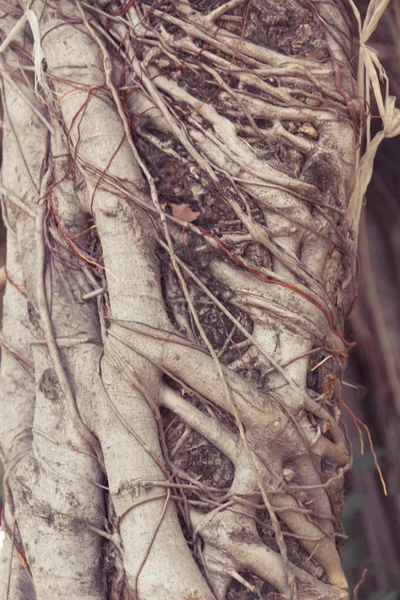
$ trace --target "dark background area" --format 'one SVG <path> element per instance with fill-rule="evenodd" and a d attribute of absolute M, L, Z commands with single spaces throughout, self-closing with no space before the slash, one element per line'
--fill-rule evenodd
<path fill-rule="evenodd" d="M 370 432 L 376 453 L 388 490 L 389 495 L 385 497 L 364 427 L 365 453 L 361 457 L 359 437 L 352 417 L 344 410 L 344 418 L 353 445 L 354 467 L 347 477 L 344 525 L 350 540 L 344 548 L 344 562 L 352 587 L 356 585 L 364 568 L 368 569 L 367 578 L 360 590 L 359 598 L 369 600 L 400 600 L 400 538 L 398 534 L 400 523 L 400 374 L 399 369 L 400 341 L 400 139 L 385 140 L 378 153 L 375 170 L 367 195 L 361 230 L 359 248 L 360 264 L 359 297 L 348 319 L 347 337 L 356 341 L 345 377 L 345 381 L 357 385 L 359 390 L 343 385 L 343 399 L 358 418 L 366 424 Z"/>
<path fill-rule="evenodd" d="M 356 416 L 366 424 L 370 432 L 375 450 L 388 490 L 388 497 L 384 494 L 364 427 L 365 453 L 361 456 L 359 436 L 352 417 L 344 410 L 344 418 L 353 447 L 354 459 L 353 469 L 346 477 L 346 500 L 343 518 L 346 531 L 350 538 L 344 548 L 344 562 L 351 588 L 359 582 L 364 569 L 368 570 L 366 578 L 359 591 L 359 600 L 400 600 L 400 458 L 400 169 L 400 138 L 384 140 L 378 151 L 372 180 L 367 192 L 361 227 L 359 248 L 360 268 L 358 299 L 347 321 L 347 338 L 358 343 L 352 351 L 344 381 L 358 385 L 358 390 L 343 384 L 343 399 Z M 377 51 L 389 77 L 391 93 L 400 98 L 400 0 L 391 0 L 370 42 Z M 373 127 L 376 132 L 381 126 L 376 108 L 371 106 Z M 355 2 L 364 17 L 368 4 L 366 0 Z"/>

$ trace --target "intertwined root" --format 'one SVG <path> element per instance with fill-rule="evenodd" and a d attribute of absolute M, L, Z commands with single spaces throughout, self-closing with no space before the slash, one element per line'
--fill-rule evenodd
<path fill-rule="evenodd" d="M 40 31 L 47 68 L 40 81 L 43 104 L 38 103 L 28 78 L 16 89 L 9 75 L 23 57 L 21 38 L 7 53 L 2 91 L 5 121 L 3 181 L 10 230 L 15 229 L 17 247 L 23 256 L 23 279 L 28 299 L 36 389 L 30 414 L 24 417 L 33 436 L 26 449 L 31 465 L 23 490 L 15 468 L 9 482 L 19 528 L 33 578 L 37 600 L 49 597 L 48 585 L 58 598 L 85 599 L 102 598 L 126 584 L 138 600 L 185 598 L 207 600 L 228 598 L 232 578 L 251 589 L 242 572 L 249 571 L 266 581 L 285 598 L 317 600 L 348 597 L 337 548 L 341 535 L 339 508 L 343 474 L 350 464 L 340 424 L 340 380 L 348 347 L 342 335 L 347 280 L 353 275 L 345 215 L 353 183 L 354 133 L 349 114 L 348 26 L 339 3 L 304 9 L 291 1 L 279 8 L 259 1 L 201 2 L 134 2 L 121 12 L 117 5 L 108 13 L 98 6 L 66 1 L 54 6 L 35 0 L 29 19 Z M 221 469 L 229 473 L 223 486 L 199 480 L 183 457 L 193 451 L 184 441 L 195 433 L 217 482 L 222 480 Z M 110 559 L 119 574 L 112 584 L 99 576 L 100 539 L 116 548 Z M 286 34 L 275 39 L 270 31 L 276 21 L 286 23 Z M 9 433 L 20 427 L 20 415 L 10 415 L 6 428 Z M 335 37 L 325 33 L 327 23 L 335 23 Z M 3 451 L 7 463 L 12 465 L 16 454 Z M 291 551 L 290 540 L 298 542 L 297 558 Z M 9 328 L 19 315 L 9 312 Z"/>

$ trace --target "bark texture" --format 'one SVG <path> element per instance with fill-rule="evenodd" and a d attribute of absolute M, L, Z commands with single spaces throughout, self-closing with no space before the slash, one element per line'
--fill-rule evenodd
<path fill-rule="evenodd" d="M 15 563 L 0 580 L 0 598 L 99 600 L 228 600 L 250 598 L 313 600 L 345 600 L 349 595 L 341 564 L 343 476 L 351 464 L 341 420 L 340 384 L 349 346 L 342 334 L 345 314 L 352 301 L 354 268 L 346 210 L 354 183 L 357 110 L 353 100 L 350 19 L 343 3 L 186 0 L 120 3 L 35 0 L 27 6 L 11 2 L 2 21 L 1 87 L 4 124 L 1 190 L 8 233 L 7 286 L 4 311 L 0 443 L 6 470 L 6 521 Z"/>

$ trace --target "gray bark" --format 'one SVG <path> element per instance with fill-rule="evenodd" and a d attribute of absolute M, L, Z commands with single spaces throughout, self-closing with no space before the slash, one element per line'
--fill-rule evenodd
<path fill-rule="evenodd" d="M 340 420 L 340 381 L 348 353 L 342 330 L 354 272 L 346 210 L 353 189 L 356 133 L 349 108 L 352 91 L 350 21 L 341 2 L 303 7 L 291 1 L 278 6 L 257 1 L 133 3 L 124 10 L 120 4 L 33 1 L 24 16 L 17 2 L 1 24 L 6 41 L 1 56 L 2 105 L 4 117 L 2 187 L 9 242 L 7 268 L 12 282 L 7 283 L 2 335 L 7 345 L 2 362 L 1 406 L 4 416 L 0 438 L 7 480 L 9 524 L 29 567 L 29 593 L 40 599 L 221 600 L 235 597 L 233 581 L 245 591 L 301 600 L 332 600 L 349 598 L 339 552 L 343 475 L 351 464 Z M 0 597 L 14 600 L 28 570 L 12 569 L 12 596 L 5 575 L 0 580 Z M 195 474 L 201 463 L 190 456 L 199 447 L 211 471 Z"/>

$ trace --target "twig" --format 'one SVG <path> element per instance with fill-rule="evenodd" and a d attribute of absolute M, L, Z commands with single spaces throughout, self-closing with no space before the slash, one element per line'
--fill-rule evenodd
<path fill-rule="evenodd" d="M 138 597 L 137 592 L 138 580 L 141 572 L 145 564 L 151 549 L 163 520 L 167 509 L 168 503 L 170 499 L 171 494 L 170 490 L 167 490 L 167 494 L 165 500 L 161 513 L 159 520 L 156 526 L 149 544 L 145 554 L 143 558 L 136 574 L 133 587 L 134 591 L 135 597 Z"/>
<path fill-rule="evenodd" d="M 41 320 L 41 324 L 51 360 L 66 402 L 68 412 L 77 431 L 81 436 L 95 452 L 98 460 L 104 470 L 104 463 L 101 448 L 99 442 L 83 423 L 77 409 L 73 392 L 70 385 L 68 378 L 62 363 L 59 351 L 54 335 L 53 328 L 49 313 L 46 294 L 45 278 L 46 262 L 46 256 L 44 238 L 44 230 L 47 211 L 47 192 L 46 187 L 51 176 L 51 171 L 48 171 L 43 180 L 43 185 L 42 189 L 46 191 L 46 195 L 39 199 L 36 222 L 37 282 L 36 289 L 38 308 Z"/>
<path fill-rule="evenodd" d="M 358 593 L 361 586 L 364 582 L 366 578 L 367 574 L 367 569 L 364 569 L 361 577 L 360 580 L 356 586 L 355 586 L 353 594 L 353 600 L 358 600 Z"/>
<path fill-rule="evenodd" d="M 17 207 L 22 210 L 32 218 L 34 219 L 36 218 L 36 214 L 21 200 L 11 192 L 7 190 L 4 186 L 0 184 L 0 194 L 2 194 L 9 200 Z"/>

